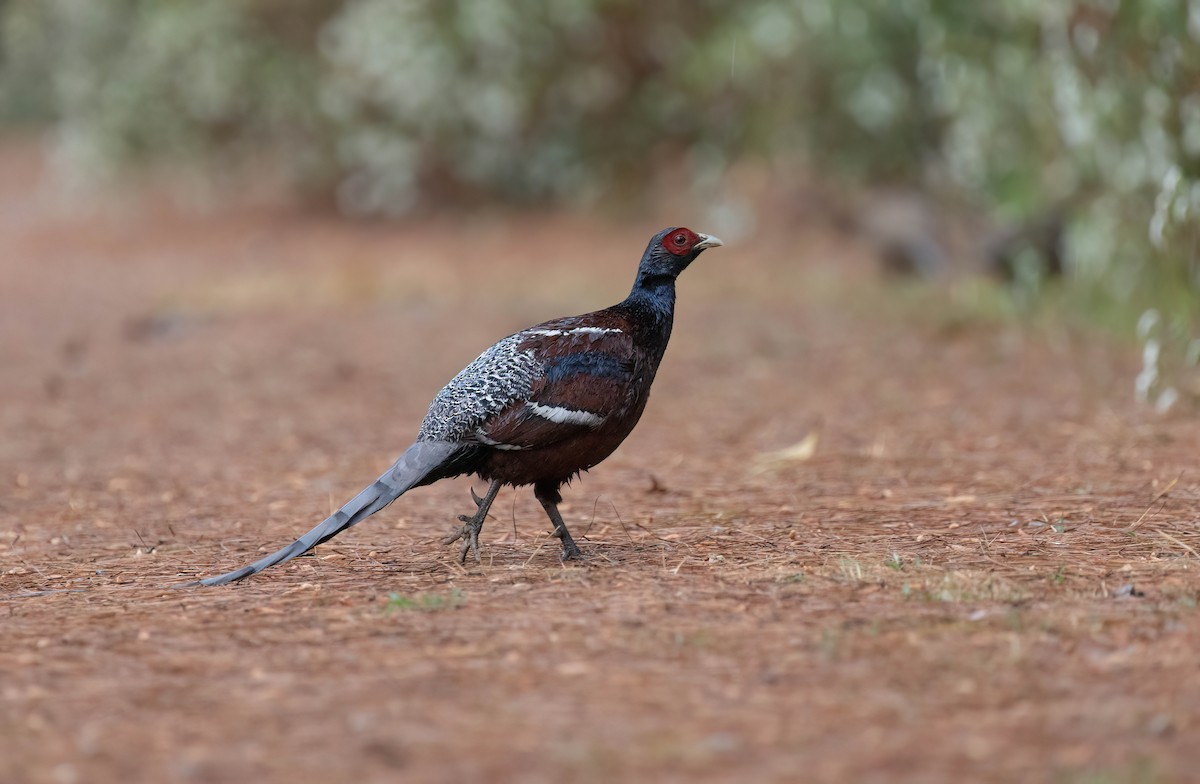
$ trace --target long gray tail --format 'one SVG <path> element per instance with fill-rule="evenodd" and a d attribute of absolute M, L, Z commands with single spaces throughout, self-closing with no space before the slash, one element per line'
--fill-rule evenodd
<path fill-rule="evenodd" d="M 418 484 L 432 472 L 447 462 L 462 446 L 444 442 L 418 441 L 408 448 L 392 467 L 340 509 L 321 523 L 286 547 L 240 569 L 187 584 L 189 586 L 214 586 L 239 581 L 277 564 L 285 562 L 312 549 L 384 508 L 405 492 Z"/>

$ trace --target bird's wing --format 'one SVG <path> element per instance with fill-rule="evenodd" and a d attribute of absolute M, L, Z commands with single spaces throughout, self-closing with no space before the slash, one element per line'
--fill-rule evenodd
<path fill-rule="evenodd" d="M 632 336 L 619 326 L 600 326 L 577 319 L 565 319 L 529 329 L 510 337 L 512 353 L 531 360 L 522 387 L 472 425 L 469 438 L 497 449 L 537 449 L 601 426 L 612 417 L 621 415 L 634 402 L 638 364 Z"/>

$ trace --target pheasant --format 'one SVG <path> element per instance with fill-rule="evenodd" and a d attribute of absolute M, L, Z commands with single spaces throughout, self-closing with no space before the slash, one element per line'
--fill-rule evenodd
<path fill-rule="evenodd" d="M 633 288 L 621 303 L 592 313 L 548 321 L 510 335 L 491 346 L 450 381 L 433 399 L 415 441 L 383 475 L 324 521 L 286 547 L 242 568 L 189 584 L 211 586 L 239 581 L 304 553 L 380 511 L 410 489 L 451 477 L 474 474 L 491 483 L 482 499 L 472 490 L 475 514 L 458 516 L 462 526 L 443 540 L 446 545 L 461 542 L 458 555 L 462 563 L 470 553 L 479 561 L 479 536 L 489 510 L 502 486 L 531 486 L 561 542 L 563 560 L 583 557 L 557 509 L 563 485 L 607 458 L 631 432 L 641 416 L 672 330 L 676 279 L 703 250 L 723 245 L 718 238 L 683 228 L 668 228 L 654 235 L 641 258 Z"/>

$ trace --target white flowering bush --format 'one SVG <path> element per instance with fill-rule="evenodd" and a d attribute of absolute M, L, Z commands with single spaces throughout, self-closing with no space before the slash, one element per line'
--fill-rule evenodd
<path fill-rule="evenodd" d="M 69 165 L 86 172 L 107 171 L 147 159 L 216 162 L 224 155 L 251 154 L 269 145 L 318 142 L 322 132 L 310 101 L 309 83 L 316 75 L 316 65 L 309 50 L 291 47 L 281 37 L 266 32 L 234 2 L 148 2 L 136 0 L 31 0 L 17 0 L 6 7 L 2 18 L 0 98 L 14 95 L 52 117 L 57 125 L 60 152 Z"/>

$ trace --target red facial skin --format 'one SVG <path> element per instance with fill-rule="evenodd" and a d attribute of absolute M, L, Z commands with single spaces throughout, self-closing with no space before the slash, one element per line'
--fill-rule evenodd
<path fill-rule="evenodd" d="M 677 256 L 684 256 L 691 252 L 694 245 L 700 241 L 699 236 L 694 232 L 687 228 L 681 227 L 673 231 L 662 239 L 662 246 L 669 252 Z"/>

